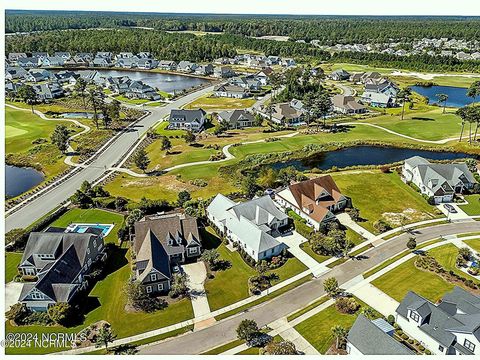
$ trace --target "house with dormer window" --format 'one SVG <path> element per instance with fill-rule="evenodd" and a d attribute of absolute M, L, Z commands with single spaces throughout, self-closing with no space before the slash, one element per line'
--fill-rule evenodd
<path fill-rule="evenodd" d="M 275 239 L 275 236 L 280 234 L 283 228 L 288 225 L 288 217 L 276 207 L 270 196 L 265 196 L 238 204 L 219 193 L 207 208 L 206 211 L 208 218 L 216 227 L 220 233 L 228 239 L 230 243 L 238 245 L 252 258 L 256 261 L 270 258 L 279 254 L 286 248 L 286 245 Z"/>
<path fill-rule="evenodd" d="M 176 264 L 180 264 L 191 261 L 197 258 L 201 255 L 202 248 L 200 235 L 198 229 L 196 218 L 191 217 L 184 214 L 174 213 L 148 216 L 135 223 L 135 237 L 133 243 L 133 247 L 136 255 L 135 260 L 135 269 L 134 278 L 141 283 L 147 293 L 151 294 L 168 293 L 171 287 L 172 267 Z"/>
<path fill-rule="evenodd" d="M 406 160 L 402 168 L 402 179 L 406 182 L 411 182 L 417 186 L 422 194 L 434 199 L 435 204 L 446 202 L 452 202 L 455 194 L 460 194 L 467 190 L 472 189 L 476 182 L 474 177 L 465 163 L 455 163 L 449 164 L 431 163 L 427 160 L 419 156 L 415 156 Z"/>
<path fill-rule="evenodd" d="M 282 190 L 275 195 L 275 200 L 283 209 L 291 209 L 297 214 L 306 220 L 308 224 L 318 230 L 322 224 L 336 219 L 334 213 L 344 209 L 350 204 L 350 199 L 343 195 L 333 179 L 330 175 L 325 175 L 314 179 L 308 180 L 293 184 Z"/>
<path fill-rule="evenodd" d="M 451 292 L 447 293 L 439 303 L 435 304 L 412 291 L 408 293 L 396 309 L 396 321 L 404 332 L 417 340 L 435 355 L 480 355 L 480 297 L 473 294 L 459 287 L 455 287 Z"/>

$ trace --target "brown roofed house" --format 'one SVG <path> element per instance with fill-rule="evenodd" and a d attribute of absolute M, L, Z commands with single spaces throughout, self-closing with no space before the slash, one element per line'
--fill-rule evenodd
<path fill-rule="evenodd" d="M 339 94 L 332 97 L 333 107 L 334 111 L 339 112 L 345 114 L 358 114 L 366 112 L 366 107 L 358 103 L 353 96 L 346 96 Z"/>
<path fill-rule="evenodd" d="M 135 272 L 135 278 L 144 286 L 147 293 L 156 293 L 169 292 L 171 285 L 171 271 L 173 265 L 186 262 L 201 255 L 201 240 L 198 229 L 196 218 L 188 216 L 184 214 L 175 213 L 173 214 L 166 214 L 149 216 L 144 218 L 140 221 L 135 223 L 135 232 L 134 249 L 136 254 L 135 263 L 136 267 Z"/>
<path fill-rule="evenodd" d="M 343 210 L 349 203 L 350 199 L 343 195 L 331 176 L 327 175 L 313 179 L 300 182 L 289 186 L 276 194 L 276 200 L 283 208 L 290 208 L 301 217 L 307 220 L 308 224 L 313 226 L 318 230 L 321 224 L 335 219 L 335 212 Z"/>

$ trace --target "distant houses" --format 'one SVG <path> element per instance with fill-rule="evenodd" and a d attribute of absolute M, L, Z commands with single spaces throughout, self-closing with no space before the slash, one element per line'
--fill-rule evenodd
<path fill-rule="evenodd" d="M 306 111 L 295 106 L 295 103 L 289 102 L 282 103 L 278 103 L 274 104 L 271 115 L 271 120 L 278 124 L 299 125 L 305 122 Z M 270 118 L 270 114 L 266 112 L 263 114 L 268 118 Z"/>
<path fill-rule="evenodd" d="M 204 128 L 206 117 L 206 112 L 202 109 L 193 110 L 179 109 L 172 109 L 168 121 L 169 122 L 168 129 L 177 129 L 188 130 L 194 132 L 200 132 Z"/>
<path fill-rule="evenodd" d="M 293 184 L 275 194 L 275 202 L 279 204 L 282 209 L 291 209 L 298 215 L 306 220 L 308 224 L 318 230 L 325 224 L 336 219 L 334 213 L 343 210 L 349 205 L 350 199 L 343 195 L 333 179 L 330 175 L 326 175 Z"/>
<path fill-rule="evenodd" d="M 432 163 L 421 157 L 415 156 L 406 160 L 402 168 L 402 179 L 406 182 L 412 182 L 419 190 L 424 195 L 432 199 L 435 204 L 446 202 L 452 202 L 454 198 L 455 194 L 461 194 L 467 190 L 472 189 L 476 181 L 472 174 L 465 163 L 454 163 L 448 164 Z"/>
<path fill-rule="evenodd" d="M 134 280 L 138 281 L 145 290 L 147 294 L 155 295 L 168 293 L 171 287 L 173 272 L 173 266 L 194 260 L 200 256 L 202 251 L 202 246 L 196 218 L 180 213 L 174 213 L 172 214 L 154 215 L 148 216 L 135 223 L 135 235 L 133 246 L 135 252 L 134 269 Z"/>
<path fill-rule="evenodd" d="M 338 69 L 330 74 L 330 78 L 333 80 L 338 81 L 348 80 L 349 79 L 351 75 L 346 71 L 342 69 Z"/>
<path fill-rule="evenodd" d="M 242 203 L 237 203 L 220 194 L 218 194 L 207 208 L 206 213 L 209 220 L 218 230 L 220 235 L 225 236 L 231 244 L 235 244 L 255 261 L 267 259 L 280 254 L 287 246 L 275 239 L 273 235 L 279 234 L 288 223 L 288 216 L 277 208 L 270 196 L 265 196 Z"/>
<path fill-rule="evenodd" d="M 31 232 L 18 268 L 23 277 L 29 279 L 37 279 L 33 282 L 24 282 L 18 301 L 33 311 L 46 311 L 51 306 L 61 302 L 71 303 L 77 293 L 88 286 L 88 275 L 93 265 L 99 261 L 104 260 L 106 256 L 103 238 L 97 231 L 87 229 L 86 233 L 44 232 Z"/>
<path fill-rule="evenodd" d="M 239 86 L 225 84 L 227 85 L 219 85 L 214 88 L 213 92 L 215 96 L 220 97 L 236 98 L 241 99 L 248 97 L 250 95 L 247 89 L 244 88 Z"/>
<path fill-rule="evenodd" d="M 357 102 L 353 96 L 348 96 L 337 94 L 332 97 L 333 110 L 340 113 L 345 114 L 361 114 L 366 112 L 366 107 L 363 105 Z"/>
<path fill-rule="evenodd" d="M 253 115 L 249 112 L 245 110 L 236 110 L 219 112 L 218 117 L 218 122 L 227 124 L 229 129 L 241 129 L 246 127 L 250 127 L 254 126 L 255 119 Z"/>

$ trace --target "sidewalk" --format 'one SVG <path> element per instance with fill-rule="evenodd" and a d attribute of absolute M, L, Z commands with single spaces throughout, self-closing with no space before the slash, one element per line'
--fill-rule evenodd
<path fill-rule="evenodd" d="M 343 225 L 349 228 L 364 238 L 370 241 L 376 240 L 376 236 L 356 223 L 356 222 L 352 220 L 350 216 L 346 213 L 341 213 L 336 216 L 339 222 Z"/>

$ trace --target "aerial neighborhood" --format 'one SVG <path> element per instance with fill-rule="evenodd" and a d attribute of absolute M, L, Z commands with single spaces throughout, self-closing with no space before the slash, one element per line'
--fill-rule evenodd
<path fill-rule="evenodd" d="M 419 355 L 480 355 L 480 42 L 477 17 L 424 17 L 290 16 L 198 14 L 69 12 L 7 10 L 5 34 L 5 351 L 7 355 L 72 354 L 114 355 Z M 11 340 L 17 333 L 34 338 L 22 346 Z M 45 338 L 38 346 L 36 335 Z"/>

